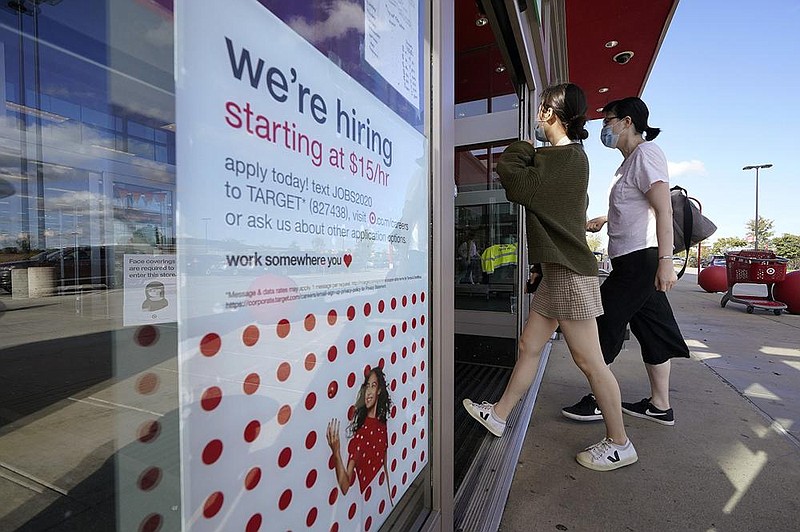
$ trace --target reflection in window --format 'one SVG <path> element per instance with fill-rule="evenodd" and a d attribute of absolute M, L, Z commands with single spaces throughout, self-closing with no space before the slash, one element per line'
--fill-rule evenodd
<path fill-rule="evenodd" d="M 507 144 L 503 144 L 473 149 L 460 149 L 456 151 L 455 170 L 455 180 L 459 192 L 468 192 L 484 190 L 502 189 L 499 178 L 495 170 L 499 158 Z"/>
<path fill-rule="evenodd" d="M 517 239 L 517 210 L 514 204 L 508 202 L 460 206 L 456 208 L 456 272 L 455 285 L 456 301 L 455 308 L 461 309 L 509 312 L 509 302 L 515 291 L 518 252 Z"/>
<path fill-rule="evenodd" d="M 516 94 L 509 94 L 495 97 L 491 101 L 491 106 L 492 112 L 498 112 L 519 109 L 519 99 Z"/>
<path fill-rule="evenodd" d="M 457 149 L 456 154 L 456 169 L 455 178 L 458 189 L 455 235 L 456 240 L 455 275 L 456 308 L 461 309 L 509 312 L 511 298 L 515 292 L 518 250 L 517 245 L 517 206 L 506 200 L 495 169 L 500 156 L 507 144 Z"/>
<path fill-rule="evenodd" d="M 455 108 L 456 118 L 462 118 L 481 115 L 488 113 L 488 100 L 484 99 L 456 104 Z"/>
<path fill-rule="evenodd" d="M 0 314 L 4 318 L 0 362 L 2 376 L 14 376 L 0 387 L 0 453 L 3 463 L 31 481 L 14 486 L 16 497 L 0 497 L 0 530 L 28 529 L 179 530 L 180 503 L 175 358 L 177 339 L 173 327 L 123 328 L 125 255 L 171 255 L 174 251 L 175 121 L 171 0 L 19 0 L 0 3 Z M 65 504 L 84 510 L 65 513 Z"/>

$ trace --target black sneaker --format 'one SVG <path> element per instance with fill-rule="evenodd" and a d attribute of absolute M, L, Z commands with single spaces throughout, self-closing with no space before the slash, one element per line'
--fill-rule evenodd
<path fill-rule="evenodd" d="M 655 407 L 650 401 L 651 398 L 646 398 L 636 403 L 632 403 L 622 402 L 622 411 L 629 415 L 650 420 L 663 425 L 674 425 L 674 420 L 673 409 L 661 410 Z"/>
<path fill-rule="evenodd" d="M 579 402 L 574 405 L 562 408 L 561 414 L 570 419 L 578 421 L 593 421 L 602 420 L 603 417 L 593 394 L 588 394 L 582 398 Z"/>

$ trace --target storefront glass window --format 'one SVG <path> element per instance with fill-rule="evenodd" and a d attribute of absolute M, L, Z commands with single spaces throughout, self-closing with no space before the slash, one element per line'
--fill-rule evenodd
<path fill-rule="evenodd" d="M 0 529 L 147 530 L 379 529 L 405 512 L 423 516 L 430 504 L 429 249 L 428 105 L 425 1 L 344 3 L 257 1 L 219 2 L 170 0 L 21 0 L 0 5 L 0 380 Z M 374 400 L 375 375 L 383 376 L 378 388 L 393 399 L 382 415 L 385 450 L 376 467 L 365 465 L 368 453 L 354 451 L 366 422 L 355 423 L 360 408 Z M 347 465 L 353 456 L 361 456 L 349 479 L 338 479 L 328 422 L 337 418 L 340 455 Z M 253 286 L 266 292 L 289 291 L 289 281 L 296 290 L 279 304 L 247 305 Z M 251 256 L 253 266 L 278 256 L 276 268 L 255 274 L 236 260 Z M 266 143 L 265 116 L 279 124 L 282 145 Z M 176 48 L 178 65 L 200 65 L 213 75 L 194 68 L 175 74 Z M 388 20 L 399 21 L 400 33 L 385 33 Z"/>

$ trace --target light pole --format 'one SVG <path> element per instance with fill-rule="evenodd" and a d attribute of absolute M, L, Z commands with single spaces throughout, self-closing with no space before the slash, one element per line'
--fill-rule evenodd
<path fill-rule="evenodd" d="M 754 248 L 758 251 L 758 239 L 759 221 L 758 206 L 759 202 L 758 198 L 759 186 L 758 175 L 759 177 L 759 169 L 764 169 L 771 168 L 773 164 L 762 164 L 760 165 L 750 165 L 743 167 L 743 171 L 755 169 L 756 173 L 755 190 L 755 210 L 754 233 Z"/>
<path fill-rule="evenodd" d="M 208 224 L 211 219 L 212 218 L 205 217 L 201 219 L 205 222 L 205 253 L 208 254 Z"/>

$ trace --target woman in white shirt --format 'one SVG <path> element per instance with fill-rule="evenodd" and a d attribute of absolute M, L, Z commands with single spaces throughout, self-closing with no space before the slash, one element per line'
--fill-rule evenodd
<path fill-rule="evenodd" d="M 660 133 L 660 129 L 648 126 L 649 112 L 644 102 L 635 96 L 609 102 L 603 109 L 604 116 L 601 140 L 605 146 L 620 151 L 624 159 L 616 174 L 610 191 L 608 214 L 587 221 L 587 231 L 596 232 L 608 223 L 608 254 L 612 263 L 612 272 L 600 287 L 604 313 L 597 318 L 601 346 L 606 363 L 611 364 L 621 350 L 628 324 L 639 342 L 651 386 L 651 396 L 635 403 L 622 402 L 623 413 L 668 425 L 674 425 L 674 416 L 669 399 L 670 359 L 676 357 L 689 357 L 689 351 L 676 322 L 666 294 L 678 280 L 672 261 L 673 239 L 672 213 L 667 162 L 664 153 L 652 140 Z M 579 421 L 591 421 L 603 419 L 593 395 L 589 394 L 574 405 L 561 409 L 564 416 Z"/>

